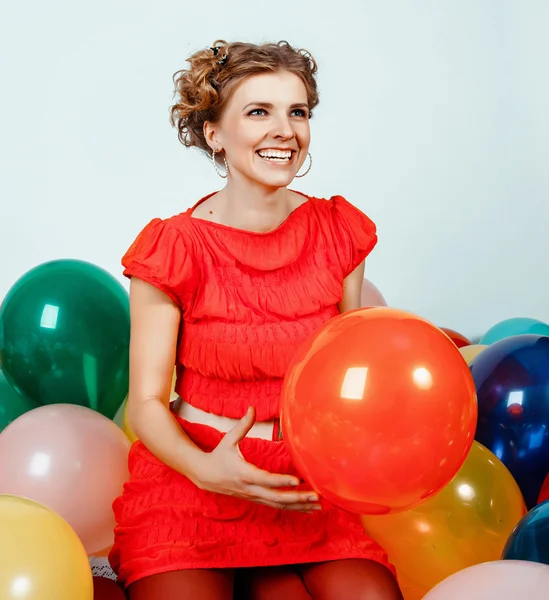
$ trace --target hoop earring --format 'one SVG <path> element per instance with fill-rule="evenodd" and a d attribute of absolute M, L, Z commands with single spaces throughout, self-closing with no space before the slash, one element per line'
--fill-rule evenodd
<path fill-rule="evenodd" d="M 215 154 L 221 150 L 212 149 L 212 163 L 216 172 L 218 176 L 224 179 L 228 177 L 229 168 L 226 160 L 225 156 L 222 156 L 225 165 L 226 171 L 225 173 L 222 173 L 218 166 L 215 158 Z"/>
<path fill-rule="evenodd" d="M 308 168 L 307 169 L 304 173 L 300 175 L 296 174 L 295 177 L 299 178 L 303 177 L 311 170 L 312 164 L 312 157 L 309 151 L 308 154 L 308 155 L 310 163 Z"/>

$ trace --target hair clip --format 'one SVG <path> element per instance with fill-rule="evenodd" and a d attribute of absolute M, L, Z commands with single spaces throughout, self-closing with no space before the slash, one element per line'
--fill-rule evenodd
<path fill-rule="evenodd" d="M 221 59 L 217 61 L 216 60 L 217 64 L 224 66 L 226 62 L 228 57 L 225 53 L 221 56 Z M 220 48 L 218 47 L 211 47 L 210 49 L 216 57 L 220 54 L 219 53 Z"/>

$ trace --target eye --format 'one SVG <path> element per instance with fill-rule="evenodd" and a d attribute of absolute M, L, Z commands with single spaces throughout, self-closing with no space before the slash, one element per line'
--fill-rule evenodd
<path fill-rule="evenodd" d="M 263 109 L 257 108 L 259 109 L 254 109 L 247 114 L 249 115 L 253 115 L 258 113 L 262 113 L 264 114 L 267 112 Z"/>
<path fill-rule="evenodd" d="M 303 109 L 294 109 L 296 110 L 292 111 L 292 114 L 296 114 L 296 116 L 303 118 L 310 118 L 310 116 L 309 112 Z"/>

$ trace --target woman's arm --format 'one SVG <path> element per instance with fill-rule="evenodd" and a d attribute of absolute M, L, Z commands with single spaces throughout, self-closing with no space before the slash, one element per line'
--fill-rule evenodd
<path fill-rule="evenodd" d="M 343 283 L 343 295 L 342 300 L 339 304 L 338 308 L 341 313 L 356 309 L 361 308 L 361 302 L 362 286 L 364 278 L 365 268 L 365 262 L 363 261 L 359 266 L 346 277 Z"/>
<path fill-rule="evenodd" d="M 132 276 L 130 287 L 131 336 L 130 347 L 130 383 L 128 399 L 128 417 L 131 428 L 148 449 L 160 460 L 175 470 L 192 478 L 194 466 L 203 453 L 185 434 L 170 412 L 169 403 L 181 314 L 178 306 L 165 294 L 154 286 Z"/>

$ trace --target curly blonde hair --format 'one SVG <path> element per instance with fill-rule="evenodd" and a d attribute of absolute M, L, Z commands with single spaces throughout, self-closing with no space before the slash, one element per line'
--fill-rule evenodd
<path fill-rule="evenodd" d="M 207 153 L 211 151 L 204 137 L 203 127 L 205 122 L 218 122 L 228 101 L 237 84 L 247 77 L 266 72 L 287 71 L 295 74 L 302 80 L 306 88 L 309 112 L 318 105 L 319 97 L 316 81 L 317 63 L 308 51 L 294 48 L 286 41 L 258 45 L 240 42 L 228 43 L 223 40 L 217 40 L 212 47 L 198 51 L 188 58 L 190 68 L 177 71 L 173 77 L 175 88 L 176 103 L 170 107 L 170 123 L 177 128 L 179 141 L 187 147 L 196 147 Z"/>

